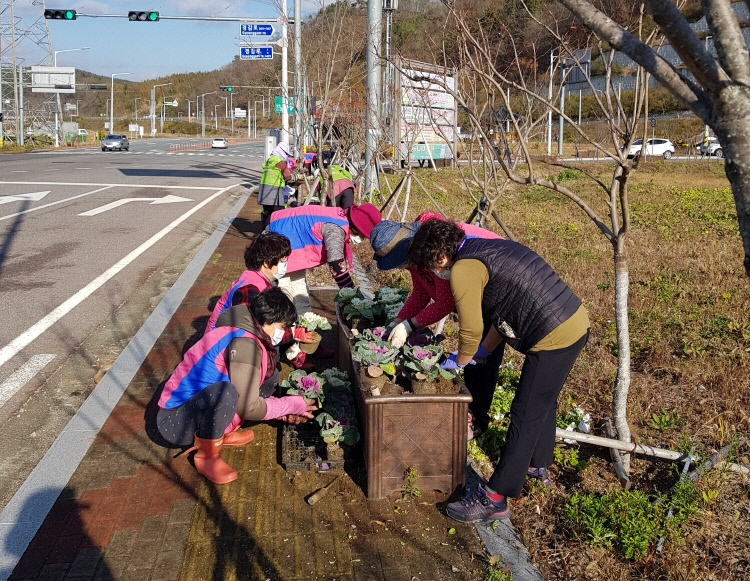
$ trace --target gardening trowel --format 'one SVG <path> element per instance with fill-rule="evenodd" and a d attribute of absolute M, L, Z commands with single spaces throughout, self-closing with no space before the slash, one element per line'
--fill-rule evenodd
<path fill-rule="evenodd" d="M 330 483 L 323 487 L 318 490 L 314 493 L 308 497 L 307 502 L 309 505 L 313 505 L 321 499 L 327 494 L 329 488 L 335 483 L 339 476 L 336 476 Z"/>

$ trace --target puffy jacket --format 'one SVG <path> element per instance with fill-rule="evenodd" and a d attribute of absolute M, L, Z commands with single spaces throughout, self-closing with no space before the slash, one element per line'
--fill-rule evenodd
<path fill-rule="evenodd" d="M 343 191 L 349 188 L 356 190 L 352 174 L 343 168 L 337 165 L 331 165 L 329 169 L 333 186 L 334 206 L 339 204 L 335 201 Z M 321 196 L 326 195 L 325 181 L 321 176 L 317 185 L 317 189 L 321 192 Z M 322 203 L 327 204 L 328 201 L 321 198 Z"/>
<path fill-rule="evenodd" d="M 262 172 L 260 185 L 258 193 L 258 203 L 261 205 L 269 205 L 284 206 L 284 192 L 286 184 L 282 171 L 276 166 L 282 162 L 286 162 L 286 160 L 276 155 L 272 154 L 262 166 Z"/>
<path fill-rule="evenodd" d="M 453 260 L 474 259 L 481 261 L 488 269 L 489 279 L 482 298 L 482 313 L 485 318 L 490 317 L 498 327 L 505 321 L 512 328 L 517 339 L 508 339 L 509 345 L 524 354 L 558 326 L 572 316 L 581 305 L 581 301 L 544 260 L 530 249 L 519 243 L 508 240 L 487 240 L 475 238 L 466 240 Z"/>
<path fill-rule="evenodd" d="M 288 259 L 288 265 L 287 272 L 294 272 L 319 266 L 327 262 L 327 254 L 321 229 L 324 224 L 333 224 L 342 228 L 345 233 L 345 242 L 344 255 L 351 268 L 352 261 L 352 250 L 349 241 L 350 229 L 346 211 L 340 208 L 315 205 L 308 205 L 276 211 L 271 215 L 268 230 L 285 236 L 290 240 L 292 251 Z"/>
<path fill-rule="evenodd" d="M 273 287 L 272 284 L 262 272 L 245 270 L 232 284 L 228 290 L 223 294 L 217 302 L 207 324 L 204 335 L 208 333 L 216 328 L 216 322 L 219 316 L 226 310 L 232 306 L 232 297 L 239 288 L 250 285 L 256 287 L 260 293 Z"/>

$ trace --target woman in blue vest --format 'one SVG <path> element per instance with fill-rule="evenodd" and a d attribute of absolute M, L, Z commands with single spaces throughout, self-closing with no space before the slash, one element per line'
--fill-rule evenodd
<path fill-rule="evenodd" d="M 458 350 L 441 364 L 442 369 L 456 370 L 473 363 L 473 356 L 493 351 L 502 340 L 525 356 L 518 387 L 510 411 L 510 425 L 500 459 L 486 487 L 481 485 L 465 499 L 448 505 L 447 514 L 456 520 L 464 522 L 485 522 L 509 516 L 507 497 L 519 497 L 527 476 L 549 484 L 548 467 L 552 464 L 556 423 L 557 398 L 566 379 L 588 338 L 589 320 L 581 301 L 544 260 L 524 245 L 508 240 L 469 239 L 464 231 L 451 221 L 429 220 L 420 226 L 408 250 L 408 258 L 415 267 L 434 272 L 440 278 L 449 278 L 460 325 Z M 492 326 L 483 340 L 483 319 L 492 321 Z M 494 392 L 495 382 L 488 382 L 484 389 Z"/>

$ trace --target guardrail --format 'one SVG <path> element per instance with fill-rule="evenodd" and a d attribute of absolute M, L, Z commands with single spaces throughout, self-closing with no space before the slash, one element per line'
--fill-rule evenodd
<path fill-rule="evenodd" d="M 212 140 L 201 140 L 187 143 L 171 144 L 169 148 L 169 152 L 175 152 L 195 150 L 211 148 Z M 229 145 L 236 144 L 247 143 L 257 141 L 249 138 L 236 138 L 227 140 Z"/>

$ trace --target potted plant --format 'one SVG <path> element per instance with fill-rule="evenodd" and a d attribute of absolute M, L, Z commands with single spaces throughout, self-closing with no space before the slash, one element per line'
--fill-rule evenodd
<path fill-rule="evenodd" d="M 372 395 L 380 395 L 380 390 L 385 384 L 389 375 L 395 375 L 396 368 L 394 360 L 398 354 L 399 350 L 388 343 L 378 339 L 361 339 L 354 344 L 352 351 L 352 358 L 360 364 L 359 374 L 360 388 L 365 391 L 369 390 Z"/>
<path fill-rule="evenodd" d="M 298 321 L 298 325 L 305 328 L 308 332 L 312 333 L 312 340 L 308 342 L 300 343 L 299 347 L 304 353 L 311 354 L 317 350 L 322 338 L 320 334 L 315 331 L 319 330 L 328 330 L 332 329 L 330 322 L 324 317 L 311 312 L 307 312 L 299 316 Z"/>
<path fill-rule="evenodd" d="M 447 380 L 453 380 L 455 376 L 451 373 L 440 369 L 438 362 L 443 353 L 442 348 L 436 345 L 412 346 L 405 345 L 403 349 L 404 365 L 409 371 L 412 391 L 416 394 L 437 394 L 437 384 L 436 380 L 440 377 Z"/>
<path fill-rule="evenodd" d="M 325 393 L 323 386 L 325 382 L 323 378 L 316 373 L 307 374 L 304 370 L 296 370 L 290 374 L 288 380 L 281 382 L 280 386 L 286 389 L 286 395 L 301 395 L 307 403 L 316 403 L 319 409 L 325 399 Z"/>

